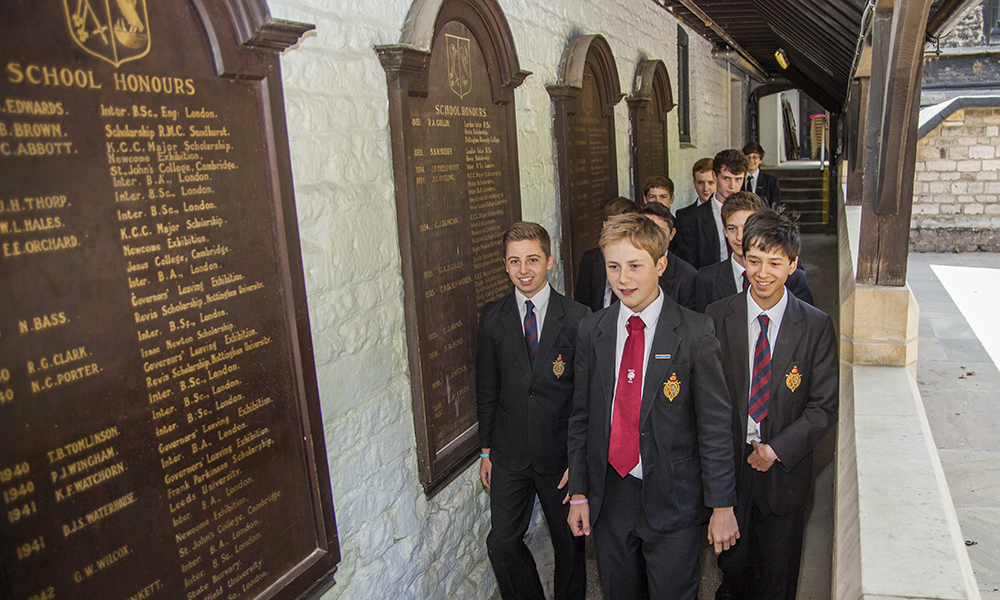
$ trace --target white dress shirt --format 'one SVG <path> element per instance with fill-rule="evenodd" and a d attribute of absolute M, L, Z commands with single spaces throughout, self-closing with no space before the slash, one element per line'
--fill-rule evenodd
<path fill-rule="evenodd" d="M 614 388 L 617 393 L 617 381 L 626 340 L 628 336 L 627 323 L 632 316 L 639 316 L 645 324 L 644 333 L 644 340 L 645 344 L 642 365 L 641 381 L 644 388 L 645 384 L 644 376 L 657 324 L 664 301 L 664 293 L 662 289 L 658 289 L 658 297 L 640 313 L 634 313 L 623 303 L 619 303 L 617 326 L 615 361 L 615 375 Z M 642 480 L 642 461 L 640 453 L 639 461 L 629 474 Z M 612 404 L 612 422 L 614 413 L 614 398 Z"/>
<path fill-rule="evenodd" d="M 755 193 L 758 186 L 759 180 L 759 169 L 752 173 L 747 173 L 746 177 L 749 180 L 748 191 Z"/>
<path fill-rule="evenodd" d="M 732 267 L 732 271 L 736 287 L 738 293 L 743 291 L 743 275 L 746 269 L 737 262 L 735 252 L 730 258 L 730 262 Z"/>
<path fill-rule="evenodd" d="M 547 282 L 544 287 L 540 290 L 530 299 L 534 307 L 534 312 L 536 316 L 537 328 L 537 335 L 540 343 L 542 333 L 542 329 L 551 293 L 551 287 Z M 526 302 L 530 298 L 526 298 L 519 290 L 515 289 L 515 296 L 522 325 L 522 331 L 524 334 L 524 319 L 527 313 Z"/>
<path fill-rule="evenodd" d="M 748 345 L 749 351 L 749 376 L 752 383 L 754 353 L 757 338 L 762 330 L 757 317 L 763 313 L 768 317 L 769 321 L 767 338 L 770 347 L 772 364 L 774 360 L 774 349 L 783 318 L 784 313 L 788 303 L 788 289 L 783 289 L 781 298 L 776 305 L 765 311 L 759 307 L 753 298 L 752 294 L 747 294 Z M 746 441 L 749 445 L 753 441 L 761 442 L 760 429 L 760 424 L 748 416 L 747 423 L 747 434 Z M 772 368 L 772 381 L 775 376 Z"/>
<path fill-rule="evenodd" d="M 722 220 L 722 203 L 719 199 L 717 194 L 714 194 L 711 199 L 714 218 L 719 237 L 720 247 L 720 261 L 724 261 L 728 258 L 729 252 Z"/>

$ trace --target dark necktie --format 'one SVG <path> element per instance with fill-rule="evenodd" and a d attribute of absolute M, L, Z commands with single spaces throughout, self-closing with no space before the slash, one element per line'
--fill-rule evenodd
<path fill-rule="evenodd" d="M 753 184 L 754 182 L 754 177 L 749 175 L 747 185 L 747 190 L 751 192 L 755 192 Z"/>
<path fill-rule="evenodd" d="M 525 339 L 529 359 L 529 363 L 533 366 L 533 364 L 538 344 L 538 335 L 537 322 L 533 304 L 529 299 L 525 302 L 526 311 L 524 322 Z"/>
<path fill-rule="evenodd" d="M 741 275 L 742 279 L 742 288 L 744 291 L 748 289 L 749 285 L 749 281 L 746 275 L 746 274 L 745 270 Z"/>
<path fill-rule="evenodd" d="M 771 353 L 768 338 L 768 332 L 769 318 L 763 313 L 757 317 L 761 327 L 761 331 L 757 339 L 755 346 L 753 365 L 753 373 L 751 383 L 751 394 L 749 402 L 749 415 L 755 422 L 759 423 L 767 416 L 770 393 L 771 367 Z"/>
<path fill-rule="evenodd" d="M 644 329 L 645 325 L 640 317 L 632 316 L 628 321 L 628 335 L 624 347 L 616 387 L 609 447 L 609 462 L 623 478 L 639 463 L 639 421 L 642 391 L 642 362 L 645 351 Z"/>

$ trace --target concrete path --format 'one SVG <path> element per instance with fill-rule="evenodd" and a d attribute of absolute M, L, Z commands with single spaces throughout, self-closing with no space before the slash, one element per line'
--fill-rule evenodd
<path fill-rule="evenodd" d="M 908 283 L 920 307 L 917 381 L 983 599 L 1000 600 L 1000 369 L 1000 321 L 995 312 L 1000 305 L 1000 254 L 983 253 L 951 254 L 913 254 L 909 256 Z"/>

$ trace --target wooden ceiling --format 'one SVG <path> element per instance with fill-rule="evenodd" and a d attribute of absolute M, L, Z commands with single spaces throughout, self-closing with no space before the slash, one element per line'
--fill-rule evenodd
<path fill-rule="evenodd" d="M 710 26 L 713 22 L 734 41 L 751 55 L 768 77 L 786 78 L 834 113 L 840 112 L 847 97 L 866 2 L 862 0 L 690 0 L 711 19 L 707 23 L 682 4 L 680 0 L 653 0 L 699 34 L 713 42 L 720 49 L 732 49 L 730 44 Z M 790 65 L 787 69 L 781 69 L 774 55 L 779 48 L 783 49 Z"/>

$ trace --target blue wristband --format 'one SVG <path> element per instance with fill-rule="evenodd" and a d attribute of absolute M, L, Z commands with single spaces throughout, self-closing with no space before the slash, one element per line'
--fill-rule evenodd
<path fill-rule="evenodd" d="M 481 453 L 480 456 L 480 458 L 489 458 L 489 454 L 483 453 Z"/>

